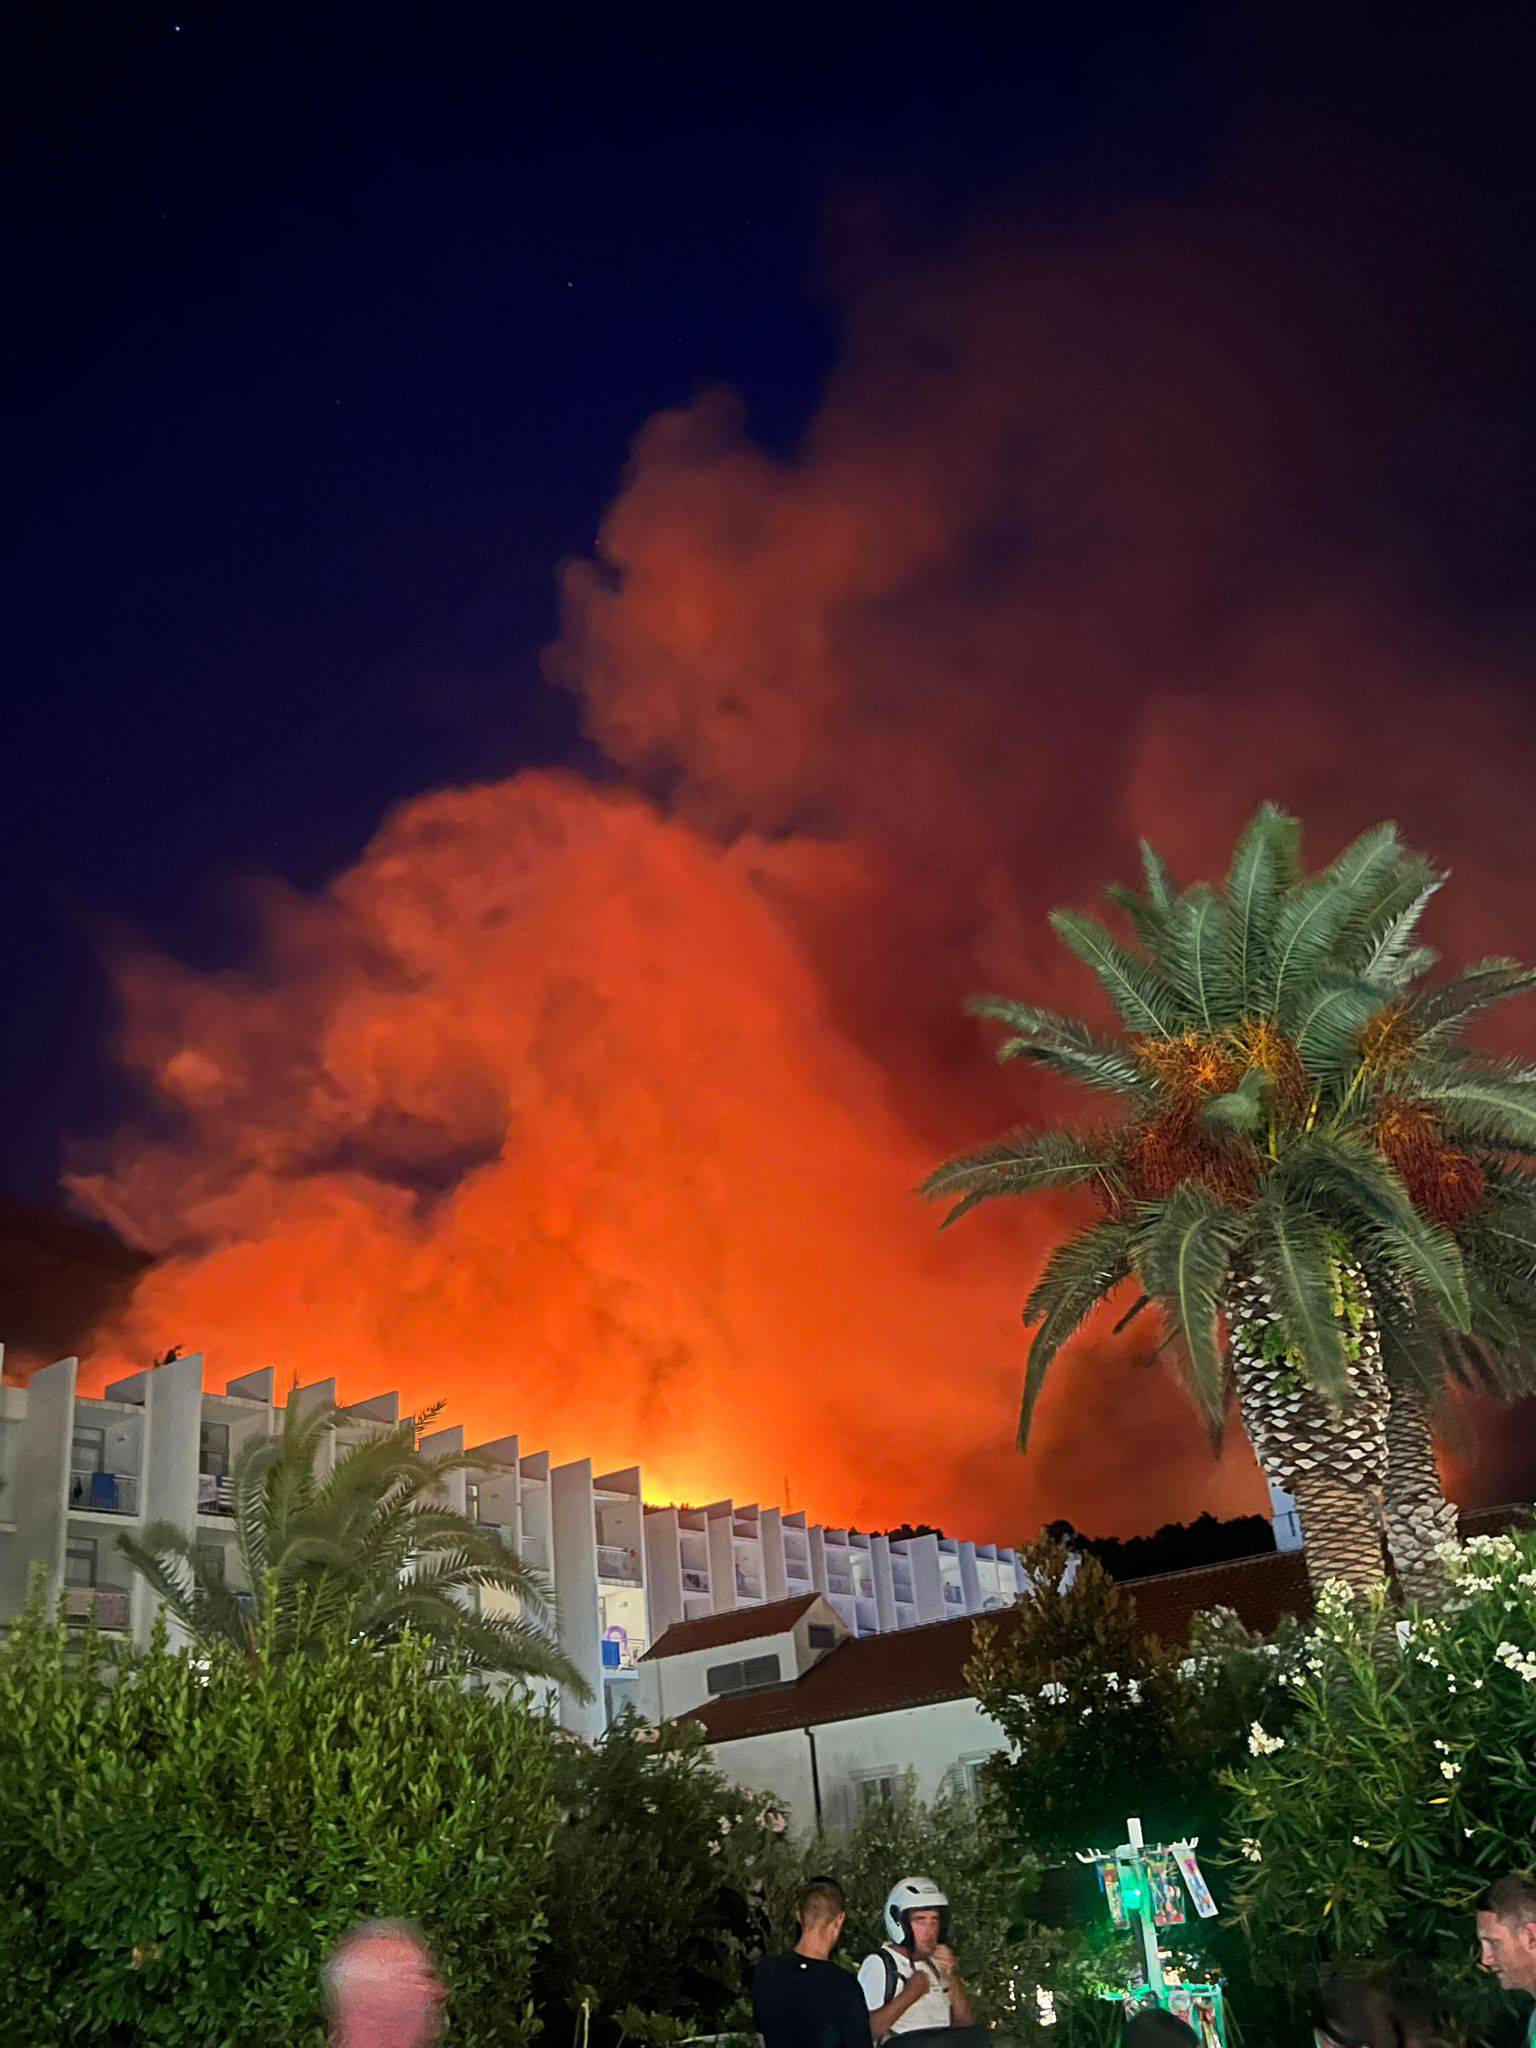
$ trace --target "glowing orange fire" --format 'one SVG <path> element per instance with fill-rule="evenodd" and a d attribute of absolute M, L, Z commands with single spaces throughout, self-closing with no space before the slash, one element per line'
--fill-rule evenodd
<path fill-rule="evenodd" d="M 165 1121 L 79 1163 L 81 1199 L 162 1258 L 98 1357 L 203 1347 L 215 1378 L 267 1363 L 358 1397 L 394 1385 L 410 1403 L 444 1394 L 472 1437 L 517 1430 L 528 1447 L 644 1467 L 654 1495 L 784 1499 L 828 1521 L 936 1520 L 960 1534 L 1018 1538 L 1055 1513 L 1109 1530 L 1258 1505 L 1257 1475 L 1237 1435 L 1217 1464 L 1165 1373 L 1139 1370 L 1147 1339 L 1097 1326 L 1055 1371 L 1027 1463 L 1010 1448 L 1024 1340 L 1017 1312 L 1061 1217 L 1033 1209 L 943 1238 L 910 1191 L 937 1160 L 992 1128 L 1064 1107 L 1025 1075 L 996 1076 L 960 1002 L 997 987 L 1076 1010 L 1089 991 L 1043 932 L 1043 911 L 1130 869 L 1136 832 L 1156 836 L 1187 875 L 1208 870 L 1261 796 L 1304 812 L 1319 850 L 1386 813 L 1458 870 L 1456 951 L 1521 950 L 1529 882 L 1501 836 L 1532 761 L 1531 737 L 1460 649 L 1413 648 L 1362 595 L 1266 585 L 1262 551 L 1291 449 L 1344 447 L 1348 421 L 1297 431 L 1317 384 L 1289 300 L 1268 318 L 1253 278 L 1234 291 L 1162 221 L 1152 241 L 1033 261 L 979 243 L 959 261 L 869 279 L 851 314 L 850 356 L 799 456 L 772 461 L 716 397 L 651 423 L 603 529 L 598 562 L 568 570 L 556 678 L 580 694 L 606 779 L 532 772 L 403 804 L 352 866 L 314 898 L 269 889 L 250 972 L 204 976 L 146 957 L 123 969 L 124 1053 Z M 1266 333 L 1289 338 L 1305 379 L 1262 361 Z M 1414 749 L 1382 745 L 1379 725 L 1411 705 Z"/>

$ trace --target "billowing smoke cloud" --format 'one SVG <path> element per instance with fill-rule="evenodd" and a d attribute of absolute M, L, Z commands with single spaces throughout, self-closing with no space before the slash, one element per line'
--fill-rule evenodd
<path fill-rule="evenodd" d="M 125 1053 L 159 1112 L 159 1135 L 128 1131 L 73 1180 L 84 1203 L 163 1258 L 103 1347 L 142 1357 L 172 1341 L 211 1352 L 215 1368 L 338 1376 L 344 1397 L 397 1385 L 410 1402 L 445 1394 L 468 1428 L 614 1464 L 638 1456 L 657 1495 L 785 1499 L 829 1520 L 935 1519 L 958 1533 L 1015 1538 L 1056 1513 L 1107 1531 L 1258 1505 L 1257 1475 L 1240 1443 L 1215 1460 L 1164 1371 L 1101 1329 L 1058 1366 L 1028 1462 L 1010 1449 L 1024 1341 L 1017 1310 L 1063 1214 L 979 1217 L 945 1238 L 909 1191 L 945 1151 L 1064 1104 L 992 1066 L 959 1005 L 978 986 L 1080 1007 L 1092 996 L 1043 934 L 1044 910 L 1127 870 L 1146 831 L 1189 872 L 1219 862 L 1241 817 L 1264 795 L 1301 810 L 1320 854 L 1382 814 L 1458 871 L 1440 935 L 1452 949 L 1536 951 L 1524 805 L 1536 756 L 1530 722 L 1491 659 L 1416 612 L 1358 517 L 1414 385 L 1383 395 L 1380 352 L 1358 305 L 1300 296 L 1280 254 L 1260 272 L 1216 226 L 1145 217 L 1087 248 L 1038 251 L 991 230 L 943 256 L 867 262 L 847 308 L 848 350 L 800 450 L 771 458 L 723 393 L 647 424 L 592 561 L 568 566 L 552 680 L 579 693 L 609 781 L 534 771 L 405 803 L 334 886 L 311 899 L 267 889 L 260 948 L 246 973 L 205 977 L 146 958 L 124 971 Z"/>

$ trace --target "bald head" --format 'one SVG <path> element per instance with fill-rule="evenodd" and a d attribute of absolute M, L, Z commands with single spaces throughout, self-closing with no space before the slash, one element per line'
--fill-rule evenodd
<path fill-rule="evenodd" d="M 335 2048 L 422 2048 L 440 2038 L 445 1993 L 430 1952 L 420 1932 L 407 1922 L 377 1921 L 361 1925 L 344 1938 L 325 1969 L 325 1986 Z"/>

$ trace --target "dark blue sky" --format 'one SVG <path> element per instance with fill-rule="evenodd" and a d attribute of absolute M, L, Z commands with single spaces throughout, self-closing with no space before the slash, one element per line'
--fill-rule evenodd
<path fill-rule="evenodd" d="M 11 75 L 12 477 L 6 845 L 8 1192 L 49 1199 L 62 1140 L 111 1123 L 124 1103 L 109 1060 L 109 949 L 122 931 L 205 965 L 239 958 L 246 937 L 231 879 L 257 871 L 312 885 L 354 855 L 390 801 L 435 784 L 580 755 L 575 703 L 539 679 L 561 557 L 588 547 L 634 431 L 650 413 L 717 379 L 740 390 L 761 439 L 791 445 L 836 354 L 836 317 L 819 287 L 821 222 L 840 192 L 873 183 L 934 229 L 993 198 L 1088 219 L 1126 195 L 1176 194 L 1252 121 L 1295 136 L 1298 169 L 1370 182 L 1383 164 L 1416 166 L 1431 209 L 1405 196 L 1393 257 L 1430 304 L 1479 278 L 1496 323 L 1529 297 L 1530 164 L 1516 112 L 1528 103 L 1520 52 L 1321 41 L 1293 18 L 1284 49 L 1213 32 L 1210 16 L 1015 11 L 1006 29 L 981 30 L 979 8 L 767 13 L 715 33 L 669 28 L 655 10 L 608 10 L 519 23 L 514 8 L 212 7 L 40 6 L 24 29 Z M 1440 534 L 1458 602 L 1493 612 L 1523 599 L 1530 420 L 1505 399 L 1528 338 L 1513 315 L 1494 370 L 1425 415 L 1415 451 L 1458 508 Z M 1457 489 L 1467 440 L 1478 445 L 1477 490 Z M 1455 320 L 1430 345 L 1456 354 Z"/>

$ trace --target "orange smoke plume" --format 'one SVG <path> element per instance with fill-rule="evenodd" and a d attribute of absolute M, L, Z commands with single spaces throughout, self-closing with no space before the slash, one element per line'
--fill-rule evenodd
<path fill-rule="evenodd" d="M 926 1518 L 962 1535 L 1017 1540 L 1054 1514 L 1109 1532 L 1260 1504 L 1253 1462 L 1235 1437 L 1218 1463 L 1163 1370 L 1141 1371 L 1144 1340 L 1099 1326 L 1056 1367 L 1027 1462 L 1010 1449 L 1025 1338 L 1017 1311 L 1065 1216 L 1042 1208 L 979 1216 L 943 1239 L 910 1191 L 939 1157 L 1006 1124 L 1063 1110 L 1041 1081 L 997 1074 L 959 1005 L 981 988 L 1078 1009 L 1091 997 L 1043 932 L 1043 911 L 1130 870 L 1137 832 L 1161 839 L 1185 875 L 1210 870 L 1261 796 L 1306 815 L 1318 854 L 1382 814 L 1456 868 L 1464 951 L 1518 950 L 1529 937 L 1529 845 L 1507 802 L 1531 769 L 1531 733 L 1464 650 L 1406 628 L 1377 583 L 1297 588 L 1281 539 L 1288 505 L 1328 502 L 1330 464 L 1373 459 L 1368 406 L 1300 426 L 1338 353 L 1307 343 L 1287 280 L 1224 276 L 1218 257 L 1164 220 L 1116 245 L 1035 261 L 984 239 L 944 262 L 871 269 L 849 312 L 849 355 L 800 451 L 778 460 L 753 446 L 731 401 L 711 396 L 646 427 L 593 561 L 567 569 L 555 678 L 580 694 L 608 779 L 533 771 L 404 803 L 351 868 L 313 898 L 269 888 L 250 969 L 208 976 L 142 957 L 123 967 L 124 1048 L 156 1119 L 77 1167 L 77 1197 L 159 1258 L 102 1354 L 204 1348 L 219 1376 L 269 1363 L 357 1398 L 393 1385 L 411 1404 L 444 1395 L 472 1437 L 505 1433 L 602 1466 L 639 1459 L 655 1496 L 776 1500 L 868 1525 Z M 1382 738 L 1411 715 L 1411 746 Z"/>

